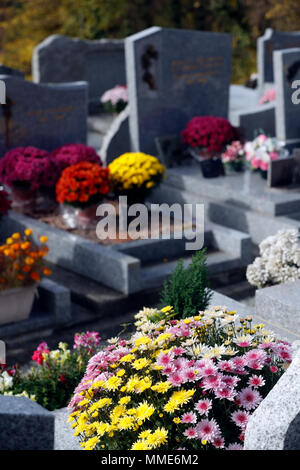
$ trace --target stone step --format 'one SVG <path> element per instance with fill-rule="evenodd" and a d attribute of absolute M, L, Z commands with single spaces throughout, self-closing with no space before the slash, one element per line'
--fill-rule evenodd
<path fill-rule="evenodd" d="M 255 287 L 250 285 L 247 280 L 243 280 L 243 281 L 228 285 L 224 286 L 216 287 L 216 291 L 231 298 L 235 300 L 243 300 L 246 298 L 253 297 L 255 294 Z"/>
<path fill-rule="evenodd" d="M 172 273 L 177 265 L 178 259 L 174 259 L 163 263 L 153 263 L 149 266 L 143 267 L 141 271 L 142 281 L 143 288 L 156 288 L 163 285 L 163 283 Z M 209 269 L 210 277 L 213 278 L 223 272 L 232 271 L 241 267 L 241 263 L 240 259 L 224 252 L 218 252 L 207 253 L 207 265 Z M 192 262 L 192 256 L 186 256 L 183 264 L 185 268 Z"/>

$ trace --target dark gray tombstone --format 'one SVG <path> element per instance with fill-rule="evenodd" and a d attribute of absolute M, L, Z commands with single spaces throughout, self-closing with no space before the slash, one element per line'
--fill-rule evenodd
<path fill-rule="evenodd" d="M 273 187 L 288 186 L 293 184 L 294 180 L 293 178 L 294 176 L 295 161 L 293 157 L 286 158 L 281 158 L 277 160 L 270 162 L 268 173 L 268 186 Z"/>
<path fill-rule="evenodd" d="M 156 153 L 155 138 L 166 135 L 179 134 L 183 130 L 190 119 L 196 116 L 207 115 L 227 117 L 228 113 L 229 90 L 231 71 L 232 41 L 231 35 L 206 32 L 152 27 L 125 39 L 125 46 L 127 81 L 129 91 L 130 113 L 130 130 L 132 151 L 140 151 L 152 154 Z"/>
<path fill-rule="evenodd" d="M 299 146 L 300 142 L 300 105 L 294 100 L 293 95 L 295 92 L 295 88 L 293 88 L 293 83 L 300 80 L 300 48 L 295 48 L 275 51 L 273 56 L 275 77 L 276 95 L 275 111 L 276 119 L 276 137 L 280 140 L 284 141 L 289 149 Z"/>
<path fill-rule="evenodd" d="M 99 40 L 84 40 L 58 35 L 52 35 L 47 38 L 34 49 L 32 61 L 33 81 L 39 83 L 43 82 L 54 83 L 79 81 L 83 80 L 89 82 L 89 106 L 91 113 L 101 109 L 100 98 L 105 91 L 117 85 L 122 85 L 126 84 L 125 67 L 124 41 L 103 39 Z"/>
<path fill-rule="evenodd" d="M 28 398 L 22 397 L 0 395 L 0 450 L 53 450 L 54 446 L 54 418 L 53 414 Z"/>
<path fill-rule="evenodd" d="M 116 117 L 108 131 L 103 139 L 103 143 L 99 152 L 98 152 L 103 162 L 107 165 L 115 159 L 124 153 L 128 152 L 130 147 L 129 130 L 129 104 L 127 107 Z"/>
<path fill-rule="evenodd" d="M 16 69 L 14 69 L 10 67 L 8 67 L 2 64 L 0 64 L 0 75 L 9 75 L 14 76 L 20 78 L 24 78 L 24 73 Z"/>
<path fill-rule="evenodd" d="M 258 84 L 261 89 L 265 84 L 274 82 L 273 57 L 273 51 L 297 47 L 300 47 L 300 32 L 281 32 L 268 28 L 265 32 L 263 36 L 258 38 L 257 44 L 258 64 Z"/>
<path fill-rule="evenodd" d="M 270 136 L 274 137 L 276 132 L 275 127 L 275 107 L 274 103 L 269 103 L 262 106 L 258 106 L 257 108 L 242 112 L 236 113 L 235 122 L 236 126 L 239 127 L 240 132 L 243 138 L 247 140 L 253 140 L 256 136 L 258 132 L 262 131 L 266 134 Z"/>
<path fill-rule="evenodd" d="M 167 168 L 179 165 L 185 160 L 187 156 L 184 145 L 183 146 L 182 139 L 177 135 L 167 136 L 159 137 L 155 138 L 156 145 L 159 159 Z"/>
<path fill-rule="evenodd" d="M 52 150 L 64 144 L 71 143 L 86 143 L 87 125 L 87 83 L 83 82 L 47 85 L 43 84 L 39 85 L 19 78 L 4 75 L 0 77 L 6 86 L 6 105 L 1 105 L 0 110 L 0 157 L 9 149 L 21 146 L 35 146 L 47 150 Z"/>

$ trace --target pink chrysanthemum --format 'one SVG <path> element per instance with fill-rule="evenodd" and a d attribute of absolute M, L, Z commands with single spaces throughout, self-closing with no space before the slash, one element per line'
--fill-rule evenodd
<path fill-rule="evenodd" d="M 196 427 L 197 433 L 198 438 L 210 442 L 215 438 L 219 436 L 220 432 L 219 426 L 218 425 L 214 419 L 208 420 L 210 419 L 205 419 L 198 423 Z"/>
<path fill-rule="evenodd" d="M 238 395 L 238 399 L 240 399 L 242 407 L 247 410 L 255 409 L 262 400 L 262 398 L 258 391 L 249 387 L 248 387 L 241 390 Z"/>
<path fill-rule="evenodd" d="M 195 424 L 197 422 L 197 418 L 195 414 L 196 413 L 190 412 L 186 412 L 188 413 L 183 414 L 181 418 L 181 423 L 188 424 Z"/>
<path fill-rule="evenodd" d="M 208 399 L 202 399 L 196 403 L 195 408 L 201 416 L 202 415 L 207 415 L 209 411 L 212 407 L 212 401 Z"/>
<path fill-rule="evenodd" d="M 243 450 L 243 446 L 241 444 L 237 443 L 233 443 L 229 445 L 226 449 L 227 450 Z"/>
<path fill-rule="evenodd" d="M 242 428 L 244 429 L 249 419 L 250 414 L 241 410 L 239 410 L 234 412 L 231 415 L 231 419 L 237 426 Z"/>
<path fill-rule="evenodd" d="M 197 432 L 195 427 L 191 427 L 187 429 L 186 429 L 183 434 L 188 438 L 186 439 L 194 439 L 198 437 Z"/>
<path fill-rule="evenodd" d="M 261 387 L 265 385 L 265 381 L 263 377 L 260 375 L 252 375 L 249 379 L 248 384 L 253 387 L 256 388 Z"/>
<path fill-rule="evenodd" d="M 225 445 L 224 439 L 221 437 L 217 437 L 213 439 L 212 443 L 214 446 L 215 447 L 220 449 L 224 448 L 224 443 Z"/>

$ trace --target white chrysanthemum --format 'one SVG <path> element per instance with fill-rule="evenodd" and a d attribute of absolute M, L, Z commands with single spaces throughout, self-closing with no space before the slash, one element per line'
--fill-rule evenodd
<path fill-rule="evenodd" d="M 259 246 L 260 253 L 260 257 L 256 258 L 254 262 L 248 266 L 246 275 L 249 283 L 260 288 L 265 286 L 300 279 L 300 258 L 299 233 L 295 228 L 290 230 L 281 230 L 274 236 L 267 237 Z"/>

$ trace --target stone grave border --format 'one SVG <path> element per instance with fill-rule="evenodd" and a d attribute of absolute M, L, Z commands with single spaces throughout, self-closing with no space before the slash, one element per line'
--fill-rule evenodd
<path fill-rule="evenodd" d="M 146 287 L 141 275 L 142 262 L 155 261 L 174 256 L 181 256 L 184 248 L 185 239 L 150 239 L 128 242 L 118 245 L 104 246 L 67 232 L 13 211 L 10 211 L 8 216 L 4 217 L 0 223 L 1 234 L 5 237 L 16 231 L 20 232 L 29 227 L 33 229 L 36 236 L 43 235 L 48 235 L 49 254 L 45 258 L 50 262 L 107 286 L 125 294 L 135 293 Z M 205 245 L 230 255 L 230 259 L 226 258 L 217 260 L 208 266 L 214 274 L 230 268 L 245 266 L 251 261 L 251 241 L 249 235 L 215 224 L 211 224 L 204 236 Z"/>

